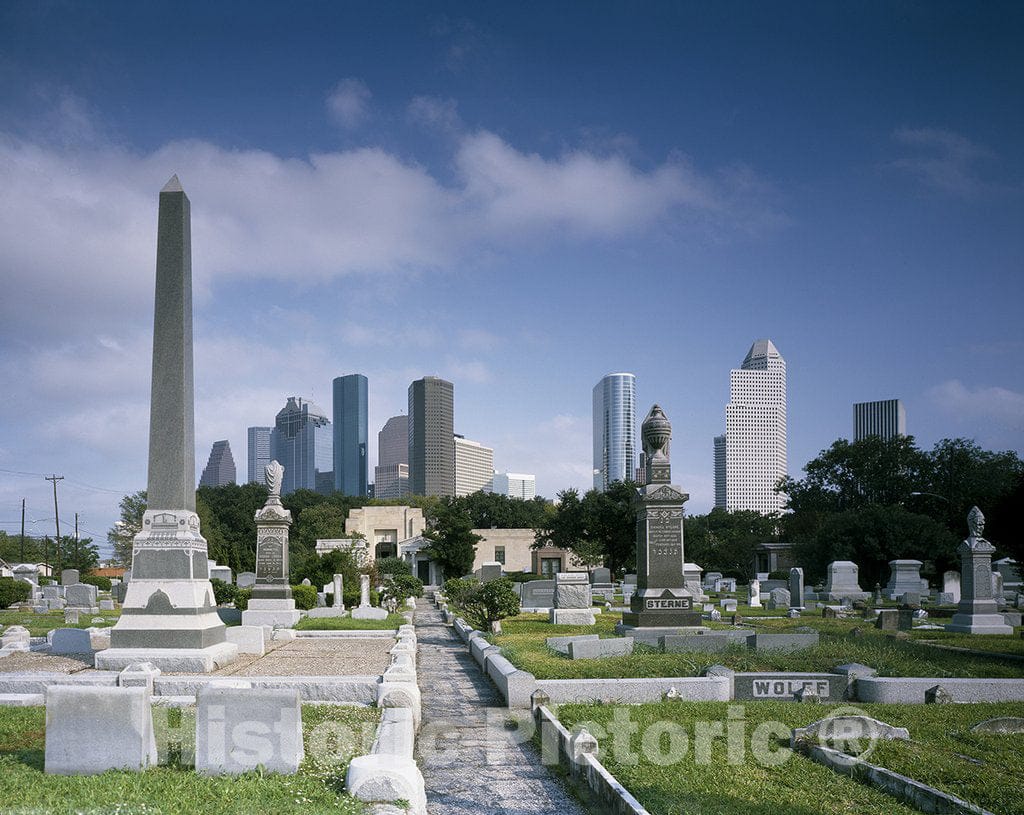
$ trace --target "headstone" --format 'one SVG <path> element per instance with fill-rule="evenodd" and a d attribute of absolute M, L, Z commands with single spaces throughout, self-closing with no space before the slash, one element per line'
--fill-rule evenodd
<path fill-rule="evenodd" d="M 110 599 L 103 599 L 99 601 L 99 607 L 100 611 L 111 611 L 115 610 L 115 605 L 114 600 Z"/>
<path fill-rule="evenodd" d="M 683 568 L 684 582 L 684 586 L 694 599 L 695 602 L 703 597 L 703 589 L 701 577 L 703 570 L 697 564 L 689 563 L 684 563 Z"/>
<path fill-rule="evenodd" d="M 892 609 L 880 609 L 875 623 L 875 627 L 880 630 L 887 631 L 895 631 L 899 630 L 899 615 L 898 610 Z"/>
<path fill-rule="evenodd" d="M 760 581 L 756 578 L 751 580 L 748 589 L 748 605 L 753 608 L 758 608 L 762 606 L 760 598 Z"/>
<path fill-rule="evenodd" d="M 77 609 L 68 609 L 66 608 L 64 612 L 64 619 L 66 624 L 78 624 L 79 622 L 80 611 Z"/>
<path fill-rule="evenodd" d="M 951 599 L 946 602 L 951 602 L 955 604 L 959 603 L 961 598 L 961 576 L 959 572 L 955 571 L 946 571 L 943 575 L 943 586 L 942 593 L 950 595 Z"/>
<path fill-rule="evenodd" d="M 333 574 L 333 608 L 344 610 L 343 593 L 343 574 Z"/>
<path fill-rule="evenodd" d="M 555 586 L 555 580 L 538 580 L 536 581 L 529 581 L 522 584 L 522 594 L 521 604 L 522 608 L 552 609 Z"/>
<path fill-rule="evenodd" d="M 77 685 L 49 685 L 46 690 L 45 769 L 46 774 L 71 775 L 94 775 L 110 770 L 141 770 L 158 763 L 152 716 L 150 693 L 143 687 L 124 687 Z"/>
<path fill-rule="evenodd" d="M 247 572 L 241 572 L 237 575 L 236 584 L 238 588 L 250 588 L 256 584 L 256 572 L 245 571 Z"/>
<path fill-rule="evenodd" d="M 89 584 L 79 584 L 68 585 L 65 589 L 65 596 L 66 606 L 71 608 L 86 609 L 96 609 L 98 601 L 98 591 L 97 587 Z"/>
<path fill-rule="evenodd" d="M 884 592 L 886 599 L 897 601 L 906 592 L 921 593 L 921 582 L 920 569 L 923 564 L 920 560 L 903 559 L 889 561 L 890 577 Z"/>
<path fill-rule="evenodd" d="M 634 639 L 630 637 L 615 637 L 617 638 L 584 640 L 574 639 L 567 644 L 568 657 L 573 660 L 582 659 L 604 658 L 629 655 L 633 653 Z"/>
<path fill-rule="evenodd" d="M 257 531 L 256 562 L 256 581 L 252 588 L 247 608 L 242 614 L 242 625 L 268 625 L 273 627 L 294 628 L 301 616 L 295 605 L 289 580 L 289 528 L 292 522 L 291 512 L 283 507 L 280 498 L 280 490 L 283 482 L 284 468 L 275 459 L 265 467 L 265 480 L 270 492 L 264 506 L 254 514 Z"/>
<path fill-rule="evenodd" d="M 592 605 L 590 585 L 587 574 L 582 572 L 559 572 L 556 576 L 553 600 L 554 604 L 549 613 L 549 620 L 552 624 L 573 625 L 592 625 L 596 623 Z"/>
<path fill-rule="evenodd" d="M 175 175 L 161 191 L 158 222 L 147 500 L 141 531 L 133 541 L 132 576 L 119 620 L 111 632 L 111 649 L 96 655 L 96 668 L 117 670 L 140 659 L 137 650 L 146 650 L 145 659 L 159 660 L 156 650 L 172 649 L 180 652 L 164 656 L 178 661 L 182 649 L 211 669 L 234 660 L 238 650 L 225 641 L 225 626 L 218 615 L 208 572 L 208 549 L 196 510 L 190 203 Z"/>
<path fill-rule="evenodd" d="M 1003 575 L 995 571 L 992 574 L 992 592 L 997 604 L 997 606 L 1001 608 L 1005 606 L 1005 599 L 1003 595 Z"/>
<path fill-rule="evenodd" d="M 296 689 L 218 687 L 206 684 L 197 695 L 195 770 L 203 775 L 236 775 L 261 768 L 265 771 L 288 774 L 296 773 L 304 755 L 300 696 Z"/>
<path fill-rule="evenodd" d="M 610 569 L 603 567 L 595 567 L 590 573 L 590 582 L 593 584 L 610 584 L 612 579 Z"/>
<path fill-rule="evenodd" d="M 233 582 L 231 569 L 227 566 L 222 566 L 214 562 L 209 568 L 209 575 L 211 579 L 215 578 L 229 584 Z"/>
<path fill-rule="evenodd" d="M 872 597 L 873 599 L 873 603 L 876 605 L 880 604 L 883 600 L 883 596 L 882 589 L 879 583 L 876 583 L 874 588 Z"/>
<path fill-rule="evenodd" d="M 34 586 L 38 587 L 39 576 L 38 567 L 30 564 L 22 564 L 13 569 L 13 574 L 15 579 L 19 579 L 29 583 Z"/>
<path fill-rule="evenodd" d="M 977 507 L 973 507 L 968 516 L 969 537 L 958 546 L 958 552 L 961 556 L 962 593 L 961 600 L 950 624 L 945 625 L 946 630 L 961 633 L 1012 634 L 1013 630 L 998 612 L 998 607 L 992 590 L 991 559 L 995 547 L 983 538 L 984 516 Z"/>
<path fill-rule="evenodd" d="M 859 567 L 853 561 L 836 561 L 829 564 L 827 568 L 827 577 L 824 590 L 828 602 L 840 602 L 846 600 L 863 600 L 870 596 L 868 592 L 864 592 L 859 586 L 858 577 Z"/>
<path fill-rule="evenodd" d="M 736 579 L 723 577 L 715 581 L 714 591 L 721 593 L 728 593 L 736 591 Z"/>
<path fill-rule="evenodd" d="M 702 625 L 702 616 L 694 607 L 694 595 L 685 585 L 684 565 L 683 508 L 689 496 L 671 483 L 671 466 L 668 452 L 671 435 L 671 424 L 660 407 L 654 404 L 642 424 L 641 433 L 646 460 L 646 484 L 638 490 L 637 507 L 637 590 L 631 598 L 630 611 L 624 613 L 620 628 L 623 633 L 639 628 L 698 626 Z"/>
<path fill-rule="evenodd" d="M 747 640 L 748 646 L 758 651 L 778 651 L 791 652 L 819 646 L 819 635 L 817 631 L 806 632 L 792 631 L 787 633 L 765 633 L 757 632 Z"/>
<path fill-rule="evenodd" d="M 143 661 L 125 667 L 118 675 L 118 687 L 140 687 L 145 688 L 148 694 L 153 695 L 154 680 L 161 675 L 162 671 L 151 663 Z"/>
<path fill-rule="evenodd" d="M 803 569 L 799 567 L 794 567 L 790 569 L 789 580 L 789 590 L 791 607 L 796 608 L 803 608 L 804 588 L 804 578 Z"/>
<path fill-rule="evenodd" d="M 486 562 L 481 565 L 479 572 L 479 578 L 481 583 L 486 583 L 498 579 L 502 576 L 502 564 L 499 562 Z"/>
<path fill-rule="evenodd" d="M 18 643 L 25 643 L 27 646 L 30 642 L 30 632 L 26 627 L 18 625 L 11 625 L 3 631 L 2 637 L 0 637 L 0 647 L 6 647 Z"/>
<path fill-rule="evenodd" d="M 993 563 L 995 570 L 1001 574 L 1004 588 L 1008 590 L 1012 589 L 1016 593 L 1017 588 L 1021 586 L 1022 580 L 1018 562 L 1011 558 L 1003 558 Z"/>
<path fill-rule="evenodd" d="M 369 575 L 364 574 L 360 576 L 360 605 L 351 611 L 351 617 L 354 619 L 365 619 L 382 620 L 387 618 L 388 612 L 384 609 L 371 606 L 370 589 L 370 580 Z"/>
<path fill-rule="evenodd" d="M 61 585 L 66 586 L 76 584 L 80 582 L 80 575 L 79 570 L 73 569 L 64 569 L 61 573 Z"/>
<path fill-rule="evenodd" d="M 600 635 L 594 634 L 588 635 L 559 636 L 546 638 L 546 646 L 556 652 L 564 655 L 568 655 L 568 647 L 570 642 L 581 640 L 598 640 Z"/>
<path fill-rule="evenodd" d="M 798 693 L 806 693 L 809 689 L 820 701 L 835 702 L 842 702 L 846 697 L 849 680 L 845 675 L 826 673 L 772 673 L 738 673 L 734 675 L 734 700 L 739 701 L 757 700 L 766 701 L 794 701 Z"/>
<path fill-rule="evenodd" d="M 721 580 L 723 577 L 722 573 L 718 572 L 709 572 L 704 575 L 703 586 L 707 591 L 713 591 L 717 581 Z"/>
<path fill-rule="evenodd" d="M 47 601 L 51 600 L 60 599 L 63 597 L 63 587 L 55 585 L 42 586 L 41 590 L 42 598 Z"/>
<path fill-rule="evenodd" d="M 941 606 L 956 605 L 958 601 L 955 600 L 953 593 L 942 592 L 938 592 L 935 599 L 936 604 Z"/>
<path fill-rule="evenodd" d="M 737 606 L 738 602 L 736 599 L 728 598 L 720 599 L 720 607 L 722 611 L 733 613 L 737 612 Z"/>
<path fill-rule="evenodd" d="M 267 629 L 261 625 L 251 626 L 239 625 L 229 627 L 227 631 L 228 641 L 233 643 L 238 647 L 239 653 L 264 655 L 268 636 Z"/>
<path fill-rule="evenodd" d="M 768 610 L 774 610 L 789 609 L 791 601 L 790 592 L 786 589 L 779 588 L 773 590 L 769 593 L 768 606 Z"/>
<path fill-rule="evenodd" d="M 920 594 L 913 592 L 905 592 L 900 598 L 900 605 L 904 607 L 913 608 L 919 608 L 921 604 L 921 599 Z"/>
<path fill-rule="evenodd" d="M 301 585 L 306 586 L 312 586 L 311 580 L 309 578 L 305 578 L 301 581 Z"/>

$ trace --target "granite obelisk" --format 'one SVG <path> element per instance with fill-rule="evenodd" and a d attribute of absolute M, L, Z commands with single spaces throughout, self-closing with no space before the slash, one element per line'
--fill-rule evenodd
<path fill-rule="evenodd" d="M 958 552 L 961 556 L 961 600 L 951 622 L 945 625 L 945 630 L 956 633 L 1013 635 L 1013 629 L 998 610 L 997 599 L 993 591 L 991 560 L 996 548 L 983 537 L 985 522 L 983 514 L 978 507 L 973 506 L 968 516 L 969 536 L 958 546 Z"/>
<path fill-rule="evenodd" d="M 191 242 L 189 201 L 175 174 L 160 192 L 158 225 L 147 500 L 142 529 L 133 541 L 132 581 L 128 585 L 120 619 L 111 632 L 111 648 L 96 655 L 96 668 L 119 669 L 133 662 L 148 661 L 165 670 L 206 671 L 235 659 L 238 647 L 225 641 L 225 627 L 218 615 L 208 571 L 208 552 L 195 509 L 194 425 Z"/>

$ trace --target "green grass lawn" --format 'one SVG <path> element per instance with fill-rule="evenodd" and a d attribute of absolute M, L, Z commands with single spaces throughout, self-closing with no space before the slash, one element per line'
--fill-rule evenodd
<path fill-rule="evenodd" d="M 915 812 L 880 792 L 787 751 L 789 729 L 809 724 L 837 706 L 763 702 L 746 704 L 678 702 L 632 706 L 598 704 L 558 706 L 558 716 L 567 727 L 586 722 L 596 723 L 602 763 L 655 815 L 719 815 L 821 815 L 839 813 L 866 815 Z M 972 724 L 998 716 L 1024 716 L 1024 704 L 982 704 L 974 705 L 857 705 L 863 712 L 894 725 L 908 728 L 913 741 L 879 743 L 866 760 L 936 786 L 1001 815 L 1024 812 L 1024 736 L 983 736 L 969 733 Z M 744 736 L 731 753 L 725 738 L 704 739 L 699 747 L 698 729 L 712 730 L 718 727 Z M 765 766 L 754 754 L 754 744 L 780 749 L 778 766 Z M 615 717 L 636 725 L 636 731 L 614 743 Z M 682 757 L 670 755 L 670 737 L 681 743 L 685 733 L 689 749 Z M 777 732 L 771 732 L 765 722 L 780 722 Z M 764 727 L 764 738 L 752 737 Z"/>
<path fill-rule="evenodd" d="M 1012 636 L 1002 635 L 974 635 L 942 631 L 925 630 L 913 632 L 912 637 L 915 641 L 933 642 L 938 645 L 956 647 L 989 652 L 1009 654 L 1024 657 L 1024 639 L 1021 635 L 1024 628 L 1016 627 Z"/>
<path fill-rule="evenodd" d="M 614 626 L 621 619 L 619 614 L 600 614 L 595 626 L 559 626 L 548 624 L 544 615 L 524 615 L 502 622 L 503 634 L 489 637 L 516 666 L 541 678 L 596 678 L 697 676 L 707 666 L 720 664 L 742 672 L 765 671 L 793 671 L 824 672 L 844 663 L 859 662 L 873 667 L 883 676 L 962 677 L 1024 677 L 1024 663 L 959 654 L 914 641 L 891 638 L 862 621 L 830 620 L 808 616 L 798 619 L 751 619 L 752 631 L 781 632 L 808 626 L 818 631 L 822 640 L 817 647 L 791 653 L 755 652 L 740 644 L 718 653 L 663 654 L 639 645 L 631 656 L 575 661 L 547 649 L 546 637 L 579 634 L 597 634 L 603 637 L 614 636 Z M 854 628 L 860 628 L 861 636 L 855 638 L 850 634 Z M 712 624 L 716 629 L 726 625 Z"/>
<path fill-rule="evenodd" d="M 4 626 L 19 625 L 26 627 L 29 631 L 31 636 L 44 636 L 51 630 L 58 628 L 81 628 L 98 627 L 102 624 L 92 622 L 94 617 L 103 617 L 105 625 L 112 626 L 120 617 L 120 611 L 101 611 L 96 614 L 80 613 L 78 624 L 68 624 L 64 622 L 64 611 L 55 611 L 39 614 L 29 610 L 2 610 L 0 614 L 0 625 Z"/>
<path fill-rule="evenodd" d="M 185 767 L 161 767 L 141 772 L 109 771 L 99 776 L 60 776 L 44 774 L 45 712 L 43 708 L 0 708 L 0 811 L 7 813 L 77 813 L 187 815 L 202 811 L 205 815 L 267 813 L 364 813 L 364 805 L 344 794 L 344 777 L 350 758 L 370 748 L 379 714 L 378 709 L 306 704 L 302 709 L 307 755 L 297 775 L 262 775 L 255 772 L 236 777 L 204 777 Z M 329 730 L 341 735 L 336 739 L 327 737 Z"/>
<path fill-rule="evenodd" d="M 396 629 L 408 621 L 400 614 L 390 614 L 385 620 L 362 620 L 345 617 L 302 618 L 296 626 L 296 630 L 377 630 Z"/>

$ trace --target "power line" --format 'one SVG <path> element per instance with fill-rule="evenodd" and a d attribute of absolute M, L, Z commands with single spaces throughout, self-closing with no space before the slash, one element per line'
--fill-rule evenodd
<path fill-rule="evenodd" d="M 57 476 L 54 474 L 49 477 L 44 476 L 45 480 L 51 481 L 53 485 L 53 491 L 55 515 L 56 537 L 55 541 L 57 553 L 57 571 L 62 572 L 62 562 L 61 543 L 59 523 L 59 515 L 57 495 L 57 481 L 64 480 L 64 476 Z"/>

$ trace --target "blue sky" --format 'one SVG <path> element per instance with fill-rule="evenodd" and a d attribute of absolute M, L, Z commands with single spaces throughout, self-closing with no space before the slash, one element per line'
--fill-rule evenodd
<path fill-rule="evenodd" d="M 456 431 L 494 447 L 497 468 L 537 473 L 540 493 L 590 485 L 590 388 L 606 371 L 633 370 L 642 407 L 659 401 L 673 421 L 675 479 L 691 493 L 692 512 L 712 504 L 712 436 L 723 431 L 729 374 L 757 337 L 771 337 L 788 362 L 790 473 L 850 429 L 852 402 L 898 396 L 906 403 L 909 429 L 925 447 L 946 436 L 967 436 L 990 448 L 1024 450 L 1024 166 L 1024 13 L 1018 3 L 433 4 L 85 3 L 7 2 L 0 6 L 0 265 L 0 370 L 9 391 L 0 412 L 0 527 L 15 532 L 23 496 L 33 532 L 52 530 L 52 494 L 41 473 L 61 472 L 62 517 L 81 512 L 84 530 L 103 538 L 121 493 L 144 487 L 157 192 L 176 172 L 192 200 L 195 299 L 197 465 L 202 468 L 214 439 L 228 438 L 243 477 L 246 425 L 268 424 L 289 394 L 311 397 L 328 409 L 331 378 L 360 371 L 370 379 L 371 433 L 404 407 L 410 380 L 436 373 L 455 382 Z"/>

